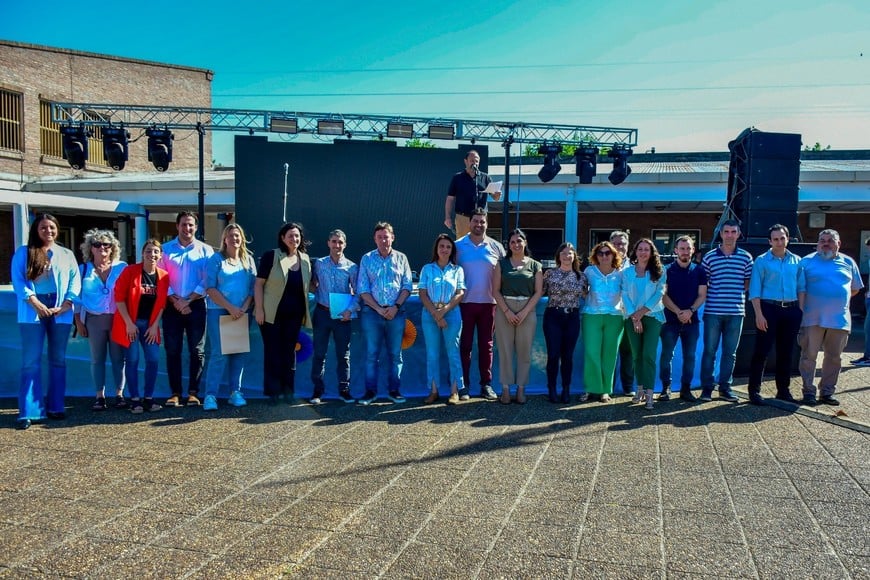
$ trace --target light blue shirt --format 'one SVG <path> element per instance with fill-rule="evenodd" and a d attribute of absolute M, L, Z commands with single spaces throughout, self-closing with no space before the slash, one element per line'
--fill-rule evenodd
<path fill-rule="evenodd" d="M 176 295 L 186 300 L 194 292 L 200 295 L 205 295 L 207 276 L 207 261 L 214 253 L 213 248 L 200 241 L 195 239 L 188 246 L 182 247 L 177 237 L 162 246 L 163 253 L 157 265 L 168 272 L 170 284 L 169 295 Z"/>
<path fill-rule="evenodd" d="M 44 305 L 49 308 L 59 307 L 64 301 L 68 300 L 75 303 L 78 299 L 81 289 L 81 280 L 77 261 L 72 251 L 54 243 L 48 251 L 51 266 L 49 272 L 54 281 L 57 296 L 56 303 Z M 21 246 L 15 251 L 11 266 L 12 284 L 17 298 L 18 305 L 17 322 L 22 323 L 39 323 L 39 318 L 37 312 L 29 302 L 30 297 L 36 294 L 34 281 L 26 279 L 28 251 L 27 246 Z M 55 317 L 56 323 L 67 324 L 72 324 L 73 318 L 73 308 L 66 312 Z"/>
<path fill-rule="evenodd" d="M 466 286 L 463 268 L 449 262 L 443 270 L 435 261 L 427 264 L 422 268 L 418 285 L 418 290 L 426 290 L 429 299 L 434 303 L 448 304 L 458 290 L 465 290 Z"/>
<path fill-rule="evenodd" d="M 782 258 L 777 257 L 769 250 L 763 254 L 757 257 L 754 262 L 750 281 L 748 298 L 789 302 L 797 300 L 797 280 L 800 257 L 787 250 Z"/>
<path fill-rule="evenodd" d="M 247 298 L 253 295 L 256 272 L 255 260 L 250 255 L 236 264 L 230 264 L 221 253 L 214 253 L 207 261 L 206 289 L 215 289 L 220 292 L 227 301 L 237 307 L 241 307 Z M 224 309 L 208 297 L 207 298 L 207 309 Z"/>
<path fill-rule="evenodd" d="M 664 272 L 657 282 L 652 281 L 649 270 L 645 272 L 643 277 L 638 277 L 633 266 L 622 271 L 622 297 L 625 319 L 642 307 L 646 307 L 650 311 L 643 316 L 649 316 L 662 323 L 665 323 L 664 306 L 662 300 L 666 287 L 666 277 Z"/>
<path fill-rule="evenodd" d="M 468 233 L 456 241 L 457 263 L 463 269 L 467 287 L 462 300 L 463 303 L 496 304 L 492 294 L 492 281 L 496 265 L 500 259 L 506 256 L 505 250 L 501 243 L 487 236 L 478 244 L 474 243 Z"/>
<path fill-rule="evenodd" d="M 127 263 L 122 261 L 116 261 L 111 266 L 105 284 L 91 262 L 84 265 L 85 273 L 82 279 L 81 292 L 79 299 L 76 305 L 76 311 L 83 323 L 87 314 L 113 314 L 116 310 L 116 304 L 114 294 L 114 287 L 117 280 Z"/>
<path fill-rule="evenodd" d="M 815 252 L 801 259 L 798 272 L 797 290 L 799 294 L 805 294 L 801 327 L 818 326 L 832 329 L 851 330 L 851 318 L 849 306 L 853 290 L 860 290 L 863 286 L 858 266 L 852 258 L 838 253 L 833 259 L 824 259 Z"/>
<path fill-rule="evenodd" d="M 358 287 L 359 294 L 369 293 L 380 306 L 391 306 L 395 304 L 401 291 L 406 289 L 410 294 L 413 290 L 411 270 L 406 255 L 393 249 L 385 258 L 376 249 L 367 253 L 362 257 L 359 268 Z"/>
<path fill-rule="evenodd" d="M 596 265 L 589 265 L 584 272 L 588 281 L 589 287 L 583 314 L 603 314 L 623 316 L 621 290 L 623 271 L 615 270 L 605 276 Z"/>
<path fill-rule="evenodd" d="M 336 265 L 331 256 L 327 255 L 314 261 L 312 265 L 312 278 L 318 282 L 315 291 L 316 302 L 328 308 L 330 304 L 329 293 L 354 294 L 353 300 L 350 305 L 351 318 L 356 318 L 356 313 L 359 309 L 359 297 L 357 291 L 357 287 L 359 271 L 359 266 L 352 261 L 343 256 Z"/>

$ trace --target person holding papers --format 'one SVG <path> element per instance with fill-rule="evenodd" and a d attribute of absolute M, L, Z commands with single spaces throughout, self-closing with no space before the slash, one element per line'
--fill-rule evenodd
<path fill-rule="evenodd" d="M 445 216 L 444 225 L 449 229 L 455 229 L 456 240 L 470 232 L 470 219 L 477 209 L 486 209 L 488 196 L 492 196 L 494 201 L 499 201 L 501 197 L 500 182 L 493 183 L 490 177 L 478 169 L 481 159 L 479 153 L 475 150 L 469 150 L 464 159 L 465 169 L 457 173 L 452 177 L 445 202 Z"/>
<path fill-rule="evenodd" d="M 229 404 L 238 408 L 247 404 L 241 392 L 241 380 L 250 349 L 249 340 L 245 345 L 249 320 L 248 312 L 253 302 L 253 291 L 256 274 L 255 260 L 247 248 L 244 230 L 237 224 L 230 224 L 223 230 L 220 250 L 209 258 L 207 265 L 206 293 L 207 297 L 207 329 L 211 350 L 206 375 L 206 394 L 203 406 L 204 411 L 214 411 L 218 409 L 217 398 L 221 379 L 227 366 L 230 389 Z M 231 341 L 229 338 L 233 329 L 239 330 L 240 340 Z"/>
<path fill-rule="evenodd" d="M 331 333 L 336 354 L 336 368 L 339 396 L 345 403 L 351 404 L 356 402 L 350 392 L 350 353 L 351 319 L 356 318 L 359 308 L 359 300 L 356 294 L 356 287 L 359 267 L 343 255 L 346 245 L 346 235 L 341 229 L 336 229 L 329 233 L 328 242 L 329 254 L 314 261 L 312 265 L 312 285 L 315 289 L 316 304 L 313 315 L 313 358 L 311 372 L 311 379 L 314 386 L 310 404 L 320 404 L 325 390 L 324 376 L 326 356 Z"/>

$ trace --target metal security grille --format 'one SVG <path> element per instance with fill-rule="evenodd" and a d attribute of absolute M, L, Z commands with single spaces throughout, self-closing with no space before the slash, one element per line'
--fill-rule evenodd
<path fill-rule="evenodd" d="M 52 117 L 52 103 L 48 101 L 40 101 L 40 151 L 42 155 L 59 158 L 63 158 L 63 151 L 62 138 L 60 132 L 60 123 L 54 121 Z M 89 128 L 92 133 L 89 137 L 89 148 L 88 163 L 107 166 L 104 156 L 102 134 L 102 128 L 98 125 L 94 125 Z M 109 123 L 109 118 L 96 112 L 87 110 L 81 112 L 81 119 L 90 123 Z M 64 118 L 70 118 L 65 113 Z"/>
<path fill-rule="evenodd" d="M 4 90 L 0 90 L 0 148 L 16 151 L 23 151 L 23 138 L 22 123 L 23 111 L 22 107 L 23 95 L 15 92 Z"/>

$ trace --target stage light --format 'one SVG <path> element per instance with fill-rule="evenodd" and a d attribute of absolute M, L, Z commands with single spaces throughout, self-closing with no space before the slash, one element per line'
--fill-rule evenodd
<path fill-rule="evenodd" d="M 579 183 L 588 184 L 592 183 L 592 179 L 597 173 L 597 159 L 599 151 L 598 147 L 588 146 L 582 146 L 577 148 L 575 152 L 576 164 L 576 174 L 579 178 Z"/>
<path fill-rule="evenodd" d="M 154 166 L 157 170 L 162 172 L 167 170 L 172 160 L 172 142 L 174 135 L 167 129 L 148 128 L 145 133 L 148 137 L 148 159 Z"/>
<path fill-rule="evenodd" d="M 453 140 L 455 136 L 455 129 L 454 125 L 429 125 L 428 130 L 428 135 L 429 139 Z"/>
<path fill-rule="evenodd" d="M 109 166 L 118 171 L 123 170 L 128 159 L 128 145 L 129 133 L 122 127 L 110 127 L 102 127 L 103 151 L 105 160 Z"/>
<path fill-rule="evenodd" d="M 298 120 L 295 118 L 280 118 L 272 117 L 270 120 L 270 131 L 279 133 L 296 134 L 298 131 Z"/>
<path fill-rule="evenodd" d="M 387 136 L 394 138 L 414 138 L 413 128 L 413 124 L 396 122 L 392 122 L 387 124 Z"/>
<path fill-rule="evenodd" d="M 344 120 L 329 120 L 321 119 L 317 121 L 317 133 L 323 135 L 345 135 Z"/>
<path fill-rule="evenodd" d="M 633 154 L 632 149 L 628 148 L 624 145 L 614 145 L 608 154 L 608 157 L 613 159 L 613 169 L 608 178 L 613 185 L 619 185 L 633 172 L 627 162 L 628 157 Z"/>
<path fill-rule="evenodd" d="M 63 158 L 67 160 L 72 169 L 81 170 L 85 168 L 88 155 L 88 139 L 89 133 L 82 125 L 75 127 L 70 125 L 60 127 L 60 131 L 62 139 Z"/>
<path fill-rule="evenodd" d="M 539 179 L 545 183 L 550 182 L 561 170 L 561 166 L 557 159 L 562 150 L 562 146 L 557 144 L 544 144 L 539 147 L 538 153 L 545 156 L 544 165 L 538 173 Z"/>

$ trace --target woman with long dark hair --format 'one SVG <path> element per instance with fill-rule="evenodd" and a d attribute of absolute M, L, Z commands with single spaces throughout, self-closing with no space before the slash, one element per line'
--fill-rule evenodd
<path fill-rule="evenodd" d="M 662 326 L 665 322 L 663 298 L 666 287 L 666 279 L 663 275 L 663 268 L 658 251 L 650 239 L 642 238 L 635 243 L 629 256 L 630 266 L 623 270 L 622 287 L 622 297 L 625 316 L 625 331 L 631 346 L 635 372 L 638 388 L 633 403 L 639 403 L 643 397 L 647 409 L 653 409 L 653 390 L 655 385 L 656 357 Z"/>
<path fill-rule="evenodd" d="M 308 244 L 301 225 L 292 222 L 283 224 L 278 233 L 277 248 L 264 253 L 260 259 L 254 289 L 255 318 L 260 328 L 264 345 L 264 393 L 274 405 L 277 401 L 282 395 L 288 402 L 292 402 L 295 386 L 296 354 L 295 348 L 302 325 L 311 328 L 308 301 L 309 284 L 311 279 L 311 264 L 306 252 Z"/>
<path fill-rule="evenodd" d="M 558 266 L 544 273 L 543 282 L 543 294 L 549 298 L 544 314 L 543 329 L 547 351 L 547 378 L 548 396 L 551 403 L 568 403 L 570 399 L 570 389 L 573 371 L 573 358 L 576 345 L 580 335 L 580 300 L 586 295 L 588 288 L 586 277 L 580 270 L 580 261 L 573 244 L 566 242 L 559 246 L 555 254 L 555 261 Z M 557 379 L 561 364 L 561 394 L 557 395 Z"/>
<path fill-rule="evenodd" d="M 11 263 L 11 277 L 18 304 L 18 324 L 22 341 L 22 363 L 19 396 L 19 418 L 16 424 L 17 429 L 28 429 L 33 421 L 47 418 L 65 419 L 64 401 L 66 385 L 66 350 L 73 321 L 73 306 L 81 290 L 81 279 L 74 253 L 56 243 L 59 230 L 59 221 L 51 214 L 38 214 L 30 226 L 27 245 L 17 248 Z M 43 400 L 41 374 L 42 346 L 48 339 L 49 381 L 46 400 Z"/>

